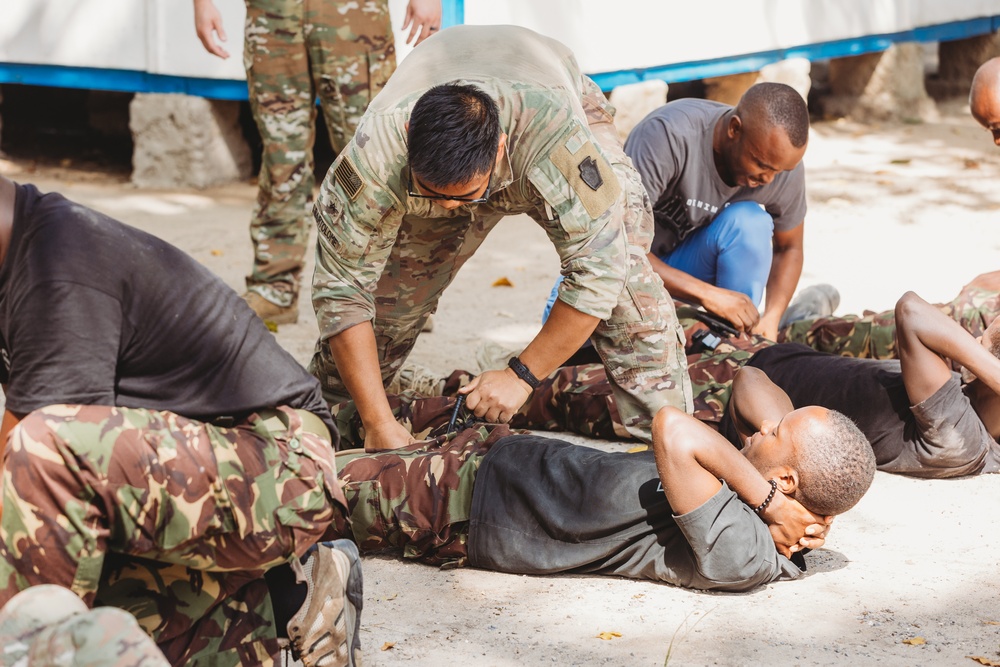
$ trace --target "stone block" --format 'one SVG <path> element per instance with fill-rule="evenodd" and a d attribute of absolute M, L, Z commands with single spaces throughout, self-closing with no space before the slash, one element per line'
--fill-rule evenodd
<path fill-rule="evenodd" d="M 811 86 L 811 64 L 809 60 L 804 58 L 789 58 L 784 60 L 764 66 L 760 71 L 756 83 L 767 82 L 780 83 L 788 85 L 794 89 L 807 101 Z"/>
<path fill-rule="evenodd" d="M 609 102 L 616 108 L 615 125 L 620 137 L 624 141 L 636 124 L 652 111 L 666 103 L 668 88 L 667 82 L 659 80 L 652 80 L 619 86 L 613 89 L 609 97 Z"/>
<path fill-rule="evenodd" d="M 929 121 L 938 117 L 936 106 L 927 93 L 925 85 L 924 55 L 920 45 L 915 43 L 901 43 L 890 46 L 886 51 L 834 59 L 829 62 L 829 78 L 830 94 L 821 100 L 823 114 L 828 117 L 847 117 L 860 122 L 899 121 Z"/>
<path fill-rule="evenodd" d="M 157 188 L 203 188 L 249 178 L 251 169 L 251 156 L 239 122 L 239 102 L 219 101 L 178 94 L 136 94 L 130 105 L 130 128 L 134 142 L 132 183 L 138 187 Z"/>
<path fill-rule="evenodd" d="M 733 106 L 735 106 L 746 91 L 757 82 L 759 73 L 755 71 L 717 77 L 704 78 L 705 90 L 705 98 Z"/>

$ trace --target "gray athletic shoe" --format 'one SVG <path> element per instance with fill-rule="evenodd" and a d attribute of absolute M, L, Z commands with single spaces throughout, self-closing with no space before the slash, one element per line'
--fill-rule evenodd
<path fill-rule="evenodd" d="M 360 616 L 363 604 L 363 585 L 360 559 L 356 545 L 351 540 L 341 539 L 336 541 L 317 543 L 307 553 L 308 557 L 298 573 L 307 585 L 306 601 L 289 622 L 287 628 L 293 655 L 306 667 L 361 667 Z"/>
<path fill-rule="evenodd" d="M 838 291 L 834 286 L 827 284 L 818 284 L 803 289 L 790 303 L 779 323 L 779 330 L 797 321 L 829 316 L 833 314 L 840 302 L 840 296 Z"/>

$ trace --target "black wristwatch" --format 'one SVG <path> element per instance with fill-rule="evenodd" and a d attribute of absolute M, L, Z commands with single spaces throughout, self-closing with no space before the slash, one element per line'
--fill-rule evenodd
<path fill-rule="evenodd" d="M 508 365 L 520 379 L 526 382 L 533 390 L 538 388 L 542 382 L 522 363 L 518 356 L 515 356 L 510 358 Z"/>

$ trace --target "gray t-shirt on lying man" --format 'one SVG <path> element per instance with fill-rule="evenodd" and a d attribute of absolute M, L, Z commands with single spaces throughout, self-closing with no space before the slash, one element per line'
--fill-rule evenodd
<path fill-rule="evenodd" d="M 486 454 L 478 471 L 472 502 L 468 548 L 470 565 L 486 569 L 523 574 L 592 573 L 654 580 L 694 589 L 744 591 L 772 581 L 799 577 L 800 569 L 777 552 L 767 526 L 724 483 L 719 492 L 695 510 L 675 517 L 660 485 L 652 452 L 611 453 L 532 435 L 505 437 Z"/>

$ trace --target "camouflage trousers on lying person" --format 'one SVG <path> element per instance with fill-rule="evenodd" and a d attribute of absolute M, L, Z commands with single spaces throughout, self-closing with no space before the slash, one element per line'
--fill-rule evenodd
<path fill-rule="evenodd" d="M 334 522 L 337 536 L 354 540 L 362 552 L 369 553 L 391 549 L 402 550 L 403 557 L 430 564 L 459 566 L 466 564 L 468 531 L 474 483 L 482 459 L 495 442 L 514 433 L 507 425 L 480 424 L 466 427 L 464 423 L 461 429 L 402 449 L 367 455 L 360 450 L 342 451 L 337 454 L 337 461 L 348 504 L 350 524 L 344 517 Z M 441 404 L 455 400 L 438 398 L 417 399 L 416 403 Z M 430 424 L 416 421 L 418 429 Z"/>
<path fill-rule="evenodd" d="M 69 588 L 88 605 L 109 605 L 130 611 L 173 665 L 269 665 L 276 660 L 279 649 L 270 596 L 262 572 L 300 556 L 320 538 L 347 506 L 336 475 L 330 440 L 305 430 L 296 411 L 284 407 L 253 416 L 231 428 L 218 427 L 166 412 L 98 406 L 62 406 L 33 411 L 11 433 L 4 462 L 3 512 L 0 521 L 0 606 L 31 585 L 49 583 Z"/>
<path fill-rule="evenodd" d="M 627 439 L 631 437 L 622 423 L 603 364 L 585 364 L 560 368 L 543 380 L 510 422 L 511 428 L 551 431 L 566 431 L 590 437 L 609 439 Z M 684 309 L 677 309 L 687 342 L 687 365 L 693 391 L 695 417 L 711 425 L 720 421 L 728 404 L 735 373 L 758 351 L 776 343 L 759 336 L 722 337 L 716 349 L 703 349 L 694 339 L 694 334 L 707 328 L 705 324 L 686 316 Z M 440 435 L 446 428 L 455 404 L 457 390 L 469 382 L 473 374 L 459 369 L 446 378 L 442 397 L 422 397 L 410 392 L 388 396 L 394 416 L 418 439 Z M 341 435 L 342 448 L 363 447 L 365 430 L 353 402 L 349 401 L 331 407 Z M 474 424 L 475 420 L 463 410 L 458 426 Z"/>
<path fill-rule="evenodd" d="M 624 439 L 630 437 L 621 422 L 604 368 L 600 363 L 559 368 L 544 380 L 510 422 L 513 428 L 571 432 L 586 436 L 609 439 Z M 695 339 L 695 333 L 710 328 L 695 316 L 692 308 L 678 304 L 676 312 L 685 336 L 688 372 L 691 382 L 695 417 L 711 425 L 720 421 L 728 404 L 735 374 L 758 351 L 776 343 L 757 335 L 729 337 L 724 331 L 712 330 L 720 340 L 715 348 L 709 349 Z M 896 358 L 894 312 L 887 311 L 863 316 L 828 317 L 792 323 L 778 335 L 782 342 L 801 342 L 822 351 L 849 356 L 880 358 Z M 1000 292 L 967 287 L 954 300 L 939 307 L 974 335 L 979 335 L 1000 313 Z M 423 398 L 410 393 L 389 398 L 397 420 L 411 428 L 416 438 L 424 437 L 446 417 L 455 399 Z M 364 439 L 364 428 L 351 402 L 334 407 L 345 447 L 362 447 Z M 443 394 L 451 397 L 475 375 L 467 371 L 455 371 L 446 381 Z M 412 428 L 414 423 L 420 424 L 422 428 Z"/>
<path fill-rule="evenodd" d="M 779 342 L 799 342 L 820 351 L 850 357 L 880 359 L 898 359 L 894 310 L 877 313 L 868 310 L 862 315 L 833 316 L 793 322 L 779 333 Z M 1000 314 L 1000 292 L 972 287 L 967 287 L 952 301 L 937 306 L 974 336 L 980 336 L 988 325 Z"/>

